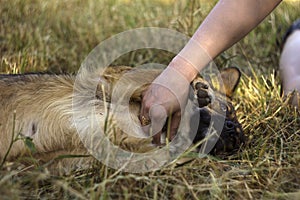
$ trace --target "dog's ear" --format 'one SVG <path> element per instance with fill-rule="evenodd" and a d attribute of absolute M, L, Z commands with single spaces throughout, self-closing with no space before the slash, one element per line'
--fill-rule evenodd
<path fill-rule="evenodd" d="M 227 96 L 230 97 L 232 97 L 233 94 L 236 89 L 238 84 L 239 84 L 240 80 L 241 74 L 240 70 L 236 67 L 228 67 L 230 68 L 226 68 L 221 71 L 221 76 L 223 83 L 223 89 L 220 91 L 223 93 Z"/>

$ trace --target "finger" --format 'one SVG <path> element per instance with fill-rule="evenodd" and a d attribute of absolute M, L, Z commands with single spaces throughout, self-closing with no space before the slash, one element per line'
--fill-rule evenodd
<path fill-rule="evenodd" d="M 149 116 L 151 120 L 151 133 L 149 134 L 154 135 L 160 133 L 162 130 L 167 118 L 167 113 L 165 108 L 161 105 L 156 104 L 151 107 L 149 112 Z"/>
<path fill-rule="evenodd" d="M 161 144 L 161 132 L 162 134 L 161 130 L 160 132 L 153 136 L 153 138 L 152 143 L 157 145 L 160 146 Z"/>
<path fill-rule="evenodd" d="M 148 115 L 149 111 L 149 106 L 147 106 L 147 103 L 144 97 L 143 98 L 141 106 L 140 114 L 139 118 L 142 123 L 142 117 L 146 117 L 144 118 L 149 119 L 149 113 Z"/>
<path fill-rule="evenodd" d="M 151 104 L 149 100 L 149 98 L 147 94 L 148 91 L 145 91 L 142 95 L 142 99 L 140 112 L 139 119 L 141 123 L 143 131 L 146 133 L 149 133 L 149 126 L 151 122 L 149 115 L 149 111 L 150 105 Z"/>
<path fill-rule="evenodd" d="M 179 110 L 177 113 L 176 111 L 173 115 L 171 120 L 170 131 L 169 131 L 170 133 L 168 137 L 169 141 L 170 141 L 175 137 L 178 130 L 181 119 L 181 113 Z"/>

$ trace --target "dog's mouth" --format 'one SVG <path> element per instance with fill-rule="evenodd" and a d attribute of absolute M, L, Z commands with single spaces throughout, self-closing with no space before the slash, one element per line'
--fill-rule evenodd
<path fill-rule="evenodd" d="M 191 130 L 198 130 L 194 138 L 190 138 L 195 145 L 199 145 L 197 149 L 200 151 L 202 145 L 206 142 L 208 142 L 210 146 L 208 151 L 204 149 L 205 153 L 209 153 L 213 155 L 226 154 L 232 154 L 238 150 L 242 145 L 245 141 L 243 130 L 241 124 L 235 119 L 231 119 L 213 110 L 208 107 L 197 108 L 193 114 L 194 118 L 198 120 L 199 119 L 198 127 L 195 126 L 195 120 L 190 120 L 190 126 L 195 128 L 191 128 Z M 160 145 L 164 146 L 164 143 L 167 131 L 167 122 L 161 131 L 163 132 Z M 189 135 L 195 135 L 190 133 Z"/>
<path fill-rule="evenodd" d="M 207 107 L 199 108 L 200 119 L 197 134 L 193 141 L 194 145 L 205 139 L 210 140 L 210 143 L 214 144 L 214 146 L 210 152 L 213 155 L 225 153 L 229 154 L 233 153 L 240 148 L 243 143 L 245 142 L 245 138 L 243 132 L 241 124 L 238 121 L 230 119 L 218 113 L 213 111 Z M 210 138 L 210 134 L 221 129 L 213 126 L 216 126 L 212 122 L 212 120 L 217 120 L 220 122 L 215 124 L 223 125 L 221 132 L 217 136 L 217 142 L 215 137 Z"/>

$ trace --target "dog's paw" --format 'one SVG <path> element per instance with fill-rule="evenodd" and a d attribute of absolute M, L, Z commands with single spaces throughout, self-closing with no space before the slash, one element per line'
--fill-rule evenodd
<path fill-rule="evenodd" d="M 204 107 L 208 105 L 212 102 L 212 97 L 210 89 L 209 83 L 206 82 L 202 80 L 195 80 L 193 84 L 194 85 L 195 95 L 196 98 L 198 102 L 198 104 L 200 108 Z"/>

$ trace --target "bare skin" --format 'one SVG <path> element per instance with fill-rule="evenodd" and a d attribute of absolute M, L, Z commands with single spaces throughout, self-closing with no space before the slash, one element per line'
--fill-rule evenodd
<path fill-rule="evenodd" d="M 168 115 L 172 115 L 171 127 L 169 139 L 172 139 L 176 134 L 180 121 L 181 112 L 180 108 L 185 104 L 187 97 L 189 87 L 187 83 L 191 82 L 196 76 L 209 62 L 223 51 L 227 49 L 246 35 L 260 23 L 282 0 L 245 0 L 241 1 L 229 0 L 220 0 L 212 10 L 197 30 L 185 47 L 171 62 L 161 75 L 153 81 L 157 84 L 152 84 L 143 96 L 141 115 L 151 120 L 152 127 L 156 127 L 158 121 L 160 121 Z M 185 81 L 177 81 L 176 87 L 181 89 L 177 90 L 172 83 L 177 80 L 179 74 L 184 77 Z M 160 131 L 153 138 L 154 143 L 160 144 Z M 158 107 L 161 109 L 154 109 Z"/>
<path fill-rule="evenodd" d="M 295 90 L 297 91 L 299 96 L 300 87 L 299 82 L 300 84 L 300 59 L 299 55 L 300 49 L 300 30 L 297 30 L 292 33 L 288 38 L 285 44 L 281 54 L 280 61 L 280 69 L 283 82 L 283 91 L 285 95 L 287 95 Z M 297 94 L 293 97 L 292 104 L 293 106 L 299 107 L 298 99 Z"/>

